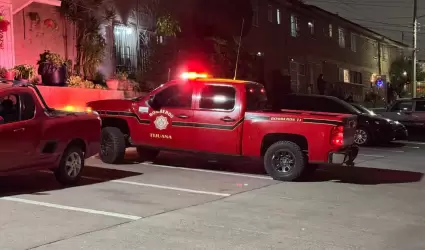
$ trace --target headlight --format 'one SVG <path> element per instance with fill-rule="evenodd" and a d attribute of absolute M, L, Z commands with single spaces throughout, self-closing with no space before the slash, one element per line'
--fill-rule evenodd
<path fill-rule="evenodd" d="M 395 124 L 399 125 L 401 123 L 398 121 L 394 121 Z"/>

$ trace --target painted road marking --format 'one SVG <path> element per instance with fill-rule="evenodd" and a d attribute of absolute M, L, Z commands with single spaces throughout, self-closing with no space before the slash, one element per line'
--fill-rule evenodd
<path fill-rule="evenodd" d="M 385 156 L 379 155 L 364 154 L 358 154 L 358 156 L 372 157 L 381 158 L 385 158 Z"/>
<path fill-rule="evenodd" d="M 225 193 L 221 193 L 213 192 L 198 190 L 182 188 L 167 186 L 151 184 L 136 182 L 131 181 L 115 180 L 111 180 L 98 178 L 94 177 L 82 176 L 81 178 L 89 180 L 97 181 L 102 182 L 107 182 L 118 183 L 123 184 L 140 186 L 154 188 L 171 190 L 185 192 L 190 193 L 201 194 L 219 196 L 226 197 L 231 196 L 231 194 Z M 51 174 L 53 172 L 45 171 L 39 171 L 43 173 L 47 173 Z"/>
<path fill-rule="evenodd" d="M 147 187 L 162 189 L 163 189 L 186 192 L 190 193 L 203 194 L 210 195 L 227 197 L 232 195 L 231 194 L 223 193 L 210 192 L 206 191 L 197 190 L 189 189 L 174 187 L 158 185 L 142 183 L 138 182 L 126 181 L 117 180 L 113 180 L 109 182 L 118 183 L 132 185 Z"/>
<path fill-rule="evenodd" d="M 384 152 L 397 153 L 405 153 L 405 151 L 399 150 L 391 150 L 379 148 L 366 148 L 369 150 L 380 151 Z"/>
<path fill-rule="evenodd" d="M 403 146 L 403 148 L 407 148 L 416 149 L 420 149 L 420 147 L 416 146 Z"/>
<path fill-rule="evenodd" d="M 395 141 L 397 142 L 405 144 L 420 145 L 425 145 L 425 142 L 411 141 Z"/>
<path fill-rule="evenodd" d="M 85 213 L 101 215 L 131 220 L 138 220 L 142 218 L 143 217 L 136 216 L 117 213 L 102 211 L 77 207 L 67 206 L 56 204 L 31 200 L 18 198 L 14 197 L 2 197 L 0 200 L 4 200 L 9 201 L 22 203 L 46 207 L 59 209 Z"/>
<path fill-rule="evenodd" d="M 176 169 L 190 171 L 200 172 L 217 174 L 233 176 L 243 177 L 259 179 L 272 180 L 273 180 L 271 177 L 267 176 L 257 175 L 243 174 L 231 172 L 216 171 L 212 170 L 198 169 L 189 168 L 181 167 L 177 167 L 164 165 L 152 164 L 142 163 L 143 165 L 152 166 L 169 169 Z"/>

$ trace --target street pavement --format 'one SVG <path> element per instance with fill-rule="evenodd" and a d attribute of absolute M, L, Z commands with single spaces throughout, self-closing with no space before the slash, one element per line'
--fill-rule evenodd
<path fill-rule="evenodd" d="M 129 152 L 127 164 L 120 165 L 108 165 L 95 158 L 88 160 L 81 186 L 62 189 L 47 170 L 30 175 L 0 178 L 0 250 L 38 249 L 43 250 L 65 250 L 88 249 L 92 250 L 147 249 L 358 249 L 392 249 L 425 250 L 425 179 L 425 144 L 409 143 L 378 147 L 362 148 L 355 168 L 341 167 L 322 167 L 313 177 L 298 182 L 284 183 L 275 181 L 265 175 L 260 162 L 208 159 L 199 159 L 186 155 L 171 153 L 163 153 L 154 164 L 140 164 L 134 161 L 134 152 Z"/>

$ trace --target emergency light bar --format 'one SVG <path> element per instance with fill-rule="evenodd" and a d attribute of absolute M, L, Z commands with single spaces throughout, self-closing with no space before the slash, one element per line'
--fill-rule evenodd
<path fill-rule="evenodd" d="M 186 79 L 191 79 L 204 78 L 208 78 L 208 74 L 204 73 L 189 72 L 185 72 L 181 74 L 181 78 Z"/>

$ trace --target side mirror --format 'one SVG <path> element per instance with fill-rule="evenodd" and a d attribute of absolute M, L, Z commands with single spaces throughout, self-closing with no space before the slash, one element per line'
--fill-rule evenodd
<path fill-rule="evenodd" d="M 156 102 L 155 97 L 154 95 L 153 95 L 149 97 L 148 104 L 151 108 L 155 110 L 159 110 L 160 109 L 160 105 Z"/>
<path fill-rule="evenodd" d="M 5 123 L 4 120 L 4 119 L 1 115 L 0 117 L 0 125 Z"/>

